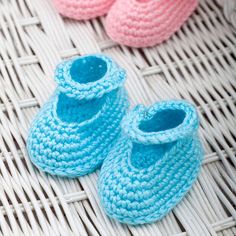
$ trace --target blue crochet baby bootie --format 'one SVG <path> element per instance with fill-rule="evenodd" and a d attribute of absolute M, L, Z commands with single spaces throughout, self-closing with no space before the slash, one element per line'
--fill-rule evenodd
<path fill-rule="evenodd" d="M 102 162 L 116 142 L 117 138 L 121 132 L 120 123 L 128 108 L 128 99 L 127 94 L 123 86 L 126 75 L 124 71 L 111 59 L 105 56 L 96 54 L 81 57 L 64 62 L 58 65 L 55 74 L 55 78 L 58 84 L 56 91 L 47 104 L 45 104 L 33 122 L 28 136 L 27 145 L 29 155 L 33 163 L 40 169 L 51 174 L 68 177 L 75 177 L 85 175 L 92 172 L 101 166 Z"/>
<path fill-rule="evenodd" d="M 196 179 L 200 169 L 203 153 L 197 132 L 198 126 L 198 117 L 195 108 L 190 104 L 183 101 L 167 101 L 154 104 L 150 107 L 139 106 L 125 116 L 122 122 L 122 127 L 123 131 L 117 143 L 104 162 L 101 170 L 98 187 L 101 201 L 106 212 L 110 217 L 118 219 L 121 222 L 131 224 L 140 224 L 153 222 L 159 220 L 167 214 L 184 196 L 190 188 Z"/>

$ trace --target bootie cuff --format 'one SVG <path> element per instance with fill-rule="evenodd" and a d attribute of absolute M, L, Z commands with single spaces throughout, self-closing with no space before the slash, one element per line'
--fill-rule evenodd
<path fill-rule="evenodd" d="M 135 142 L 145 144 L 159 144 L 168 143 L 182 139 L 192 135 L 195 133 L 199 125 L 198 115 L 194 106 L 184 101 L 172 100 L 174 101 L 165 101 L 157 103 L 148 108 L 141 105 L 138 106 L 134 109 L 123 119 L 122 126 L 123 132 Z"/>
<path fill-rule="evenodd" d="M 81 100 L 90 100 L 95 98 L 99 98 L 117 88 L 123 86 L 126 76 L 125 71 L 121 68 L 111 59 L 105 56 L 97 54 L 80 57 L 60 63 L 57 67 L 55 73 L 55 79 L 58 84 L 58 90 L 63 93 L 70 97 Z"/>

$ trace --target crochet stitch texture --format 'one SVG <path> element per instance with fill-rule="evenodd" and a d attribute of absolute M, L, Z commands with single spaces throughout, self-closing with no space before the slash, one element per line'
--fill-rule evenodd
<path fill-rule="evenodd" d="M 32 123 L 27 142 L 28 153 L 33 163 L 40 169 L 51 174 L 60 176 L 73 177 L 81 176 L 90 173 L 99 168 L 113 146 L 116 142 L 117 137 L 121 133 L 120 123 L 127 110 L 129 104 L 127 94 L 123 86 L 126 76 L 124 70 L 117 65 L 113 60 L 105 56 L 96 54 L 73 59 L 59 64 L 55 72 L 55 76 L 58 86 L 54 94 L 46 104 L 42 108 Z"/>
<path fill-rule="evenodd" d="M 110 38 L 119 43 L 122 44 L 133 47 L 144 47 L 153 46 L 161 43 L 166 40 L 179 29 L 188 18 L 196 7 L 198 3 L 198 0 L 127 0 L 117 0 L 111 8 L 107 16 L 106 23 L 106 31 Z"/>
<path fill-rule="evenodd" d="M 176 101 L 174 100 L 157 103 L 147 108 L 143 106 L 138 106 L 123 118 L 122 125 L 123 131 L 117 143 L 103 163 L 101 171 L 98 185 L 101 202 L 107 214 L 123 223 L 134 224 L 140 224 L 153 222 L 159 220 L 163 217 L 178 203 L 179 203 L 195 181 L 199 172 L 203 155 L 202 147 L 197 133 L 198 125 L 198 117 L 195 108 L 185 101 Z"/>
<path fill-rule="evenodd" d="M 107 13 L 114 1 L 115 0 L 53 0 L 55 6 L 60 13 L 65 16 L 74 19 L 80 20 L 84 20 L 91 19 L 96 17 L 101 16 Z"/>

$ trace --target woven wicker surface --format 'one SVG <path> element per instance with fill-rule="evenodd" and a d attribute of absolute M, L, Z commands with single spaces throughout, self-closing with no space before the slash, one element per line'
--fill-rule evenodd
<path fill-rule="evenodd" d="M 236 22 L 235 12 L 231 11 L 233 5 L 225 7 L 220 0 L 202 0 L 197 10 L 181 30 L 167 42 L 157 47 L 139 50 L 118 46 L 107 38 L 103 26 L 104 18 L 83 22 L 78 22 L 61 18 L 54 9 L 50 0 L 0 0 L 0 158 L 0 235 L 140 235 L 176 235 L 181 236 L 236 235 L 236 160 L 235 156 L 236 150 L 236 91 L 236 31 L 233 26 Z M 133 105 L 137 103 L 149 104 L 155 101 L 171 98 L 184 98 L 198 105 L 201 122 L 200 132 L 205 149 L 205 158 L 199 179 L 185 199 L 163 220 L 154 224 L 135 227 L 126 226 L 110 220 L 105 216 L 98 199 L 96 185 L 99 172 L 74 180 L 63 179 L 47 176 L 34 168 L 27 157 L 25 142 L 31 120 L 50 95 L 55 87 L 53 76 L 55 65 L 63 59 L 77 55 L 99 51 L 111 56 L 128 71 L 127 85 Z M 224 0 L 230 4 L 232 0 Z"/>

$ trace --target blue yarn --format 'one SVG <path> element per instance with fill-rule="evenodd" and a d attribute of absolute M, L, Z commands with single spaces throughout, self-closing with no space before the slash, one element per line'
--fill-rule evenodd
<path fill-rule="evenodd" d="M 104 159 L 114 145 L 121 131 L 120 123 L 127 110 L 129 104 L 127 94 L 123 86 L 126 75 L 124 71 L 111 59 L 102 55 L 95 54 L 73 59 L 59 64 L 56 69 L 55 76 L 58 86 L 54 94 L 42 108 L 32 123 L 27 141 L 27 147 L 29 155 L 33 163 L 40 169 L 51 174 L 68 177 L 75 177 L 88 174 L 100 167 Z"/>
<path fill-rule="evenodd" d="M 147 108 L 143 106 L 138 106 L 123 118 L 122 125 L 122 131 L 117 143 L 103 163 L 99 179 L 98 188 L 101 202 L 107 214 L 123 223 L 134 224 L 139 224 L 150 223 L 161 219 L 181 200 L 193 184 L 196 179 L 199 172 L 203 155 L 202 147 L 198 137 L 197 130 L 199 125 L 197 113 L 194 107 L 185 101 L 174 101 L 176 100 L 157 103 Z"/>

